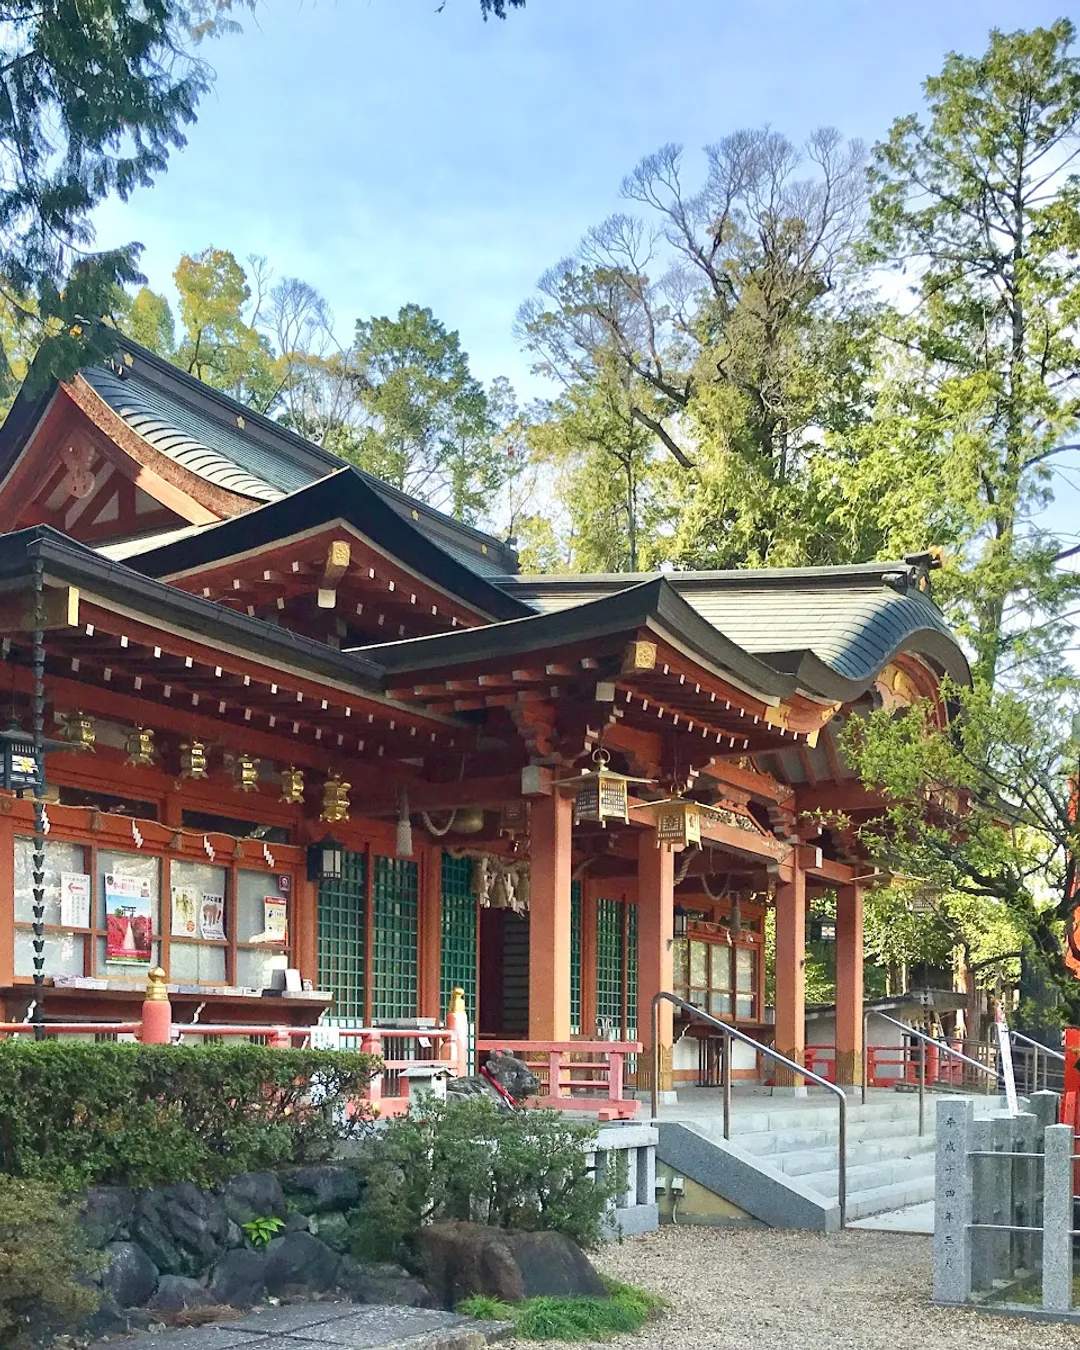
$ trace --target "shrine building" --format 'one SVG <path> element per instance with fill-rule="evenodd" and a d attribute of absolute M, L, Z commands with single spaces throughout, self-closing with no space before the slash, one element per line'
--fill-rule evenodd
<path fill-rule="evenodd" d="M 882 803 L 856 781 L 842 751 L 841 727 L 872 708 L 939 698 L 942 678 L 967 682 L 966 661 L 930 596 L 931 557 L 818 569 L 586 576 L 522 575 L 512 546 L 431 509 L 126 341 L 112 360 L 17 400 L 0 432 L 0 720 L 6 732 L 0 811 L 0 1020 L 98 1023 L 131 1015 L 153 966 L 164 968 L 177 1022 L 367 1026 L 440 1022 L 460 986 L 480 1044 L 648 1039 L 653 995 L 669 990 L 801 1062 L 805 1043 L 804 972 L 808 917 L 817 897 L 836 895 L 836 1079 L 854 1083 L 862 1070 L 862 891 L 879 876 L 854 832 Z M 664 1005 L 660 1020 L 662 1086 L 709 1080 L 711 1042 Z M 26 744 L 36 724 L 46 750 L 43 810 L 27 787 Z M 775 912 L 775 998 L 765 999 L 767 911 Z M 34 898 L 35 828 L 46 859 L 37 915 Z M 762 1072 L 749 1051 L 734 1063 L 745 1079 Z M 846 827 L 823 827 L 819 812 L 843 812 Z"/>

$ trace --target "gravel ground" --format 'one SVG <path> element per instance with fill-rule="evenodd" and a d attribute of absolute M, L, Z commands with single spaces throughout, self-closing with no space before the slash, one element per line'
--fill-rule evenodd
<path fill-rule="evenodd" d="M 976 1312 L 930 1307 L 930 1238 L 855 1230 L 836 1235 L 774 1230 L 667 1226 L 654 1233 L 607 1246 L 595 1260 L 602 1272 L 663 1294 L 673 1306 L 663 1317 L 636 1335 L 617 1338 L 604 1344 L 636 1350 L 750 1350 L 936 1350 L 963 1345 L 974 1350 L 1077 1350 L 1080 1332 L 1075 1326 L 991 1317 Z M 516 1350 L 534 1350 L 535 1342 L 511 1341 Z"/>

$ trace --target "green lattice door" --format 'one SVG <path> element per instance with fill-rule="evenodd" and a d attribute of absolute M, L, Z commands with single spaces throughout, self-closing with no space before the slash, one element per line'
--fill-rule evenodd
<path fill-rule="evenodd" d="M 418 1009 L 418 867 L 415 862 L 403 859 L 375 856 L 374 861 L 373 912 L 374 926 L 372 988 L 372 1014 L 375 1021 L 416 1017 Z"/>
<path fill-rule="evenodd" d="M 582 971 L 581 956 L 582 934 L 582 890 L 580 882 L 571 882 L 571 938 L 570 969 L 570 1011 L 571 1035 L 581 1035 L 582 1009 Z"/>
<path fill-rule="evenodd" d="M 444 1016 L 450 1004 L 452 990 L 460 987 L 463 991 L 471 1028 L 475 1031 L 479 1017 L 477 965 L 478 919 L 477 901 L 473 889 L 473 861 L 466 858 L 454 858 L 444 852 L 442 858 L 440 973 L 440 1010 Z M 474 1046 L 470 1045 L 470 1065 Z"/>
<path fill-rule="evenodd" d="M 318 962 L 319 988 L 334 993 L 334 1001 L 326 1020 L 335 1025 L 362 1025 L 364 1020 L 366 933 L 366 858 L 362 852 L 344 852 L 341 880 L 320 883 L 318 894 Z"/>
<path fill-rule="evenodd" d="M 607 899 L 598 899 L 597 905 L 596 1010 L 598 1035 L 610 1034 L 619 1039 L 636 1039 L 638 973 L 638 939 L 637 906 Z"/>

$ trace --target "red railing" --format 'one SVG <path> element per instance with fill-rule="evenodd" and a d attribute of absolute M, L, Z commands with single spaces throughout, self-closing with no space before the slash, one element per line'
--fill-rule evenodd
<path fill-rule="evenodd" d="M 402 1074 L 406 1069 L 416 1067 L 453 1067 L 457 1061 L 457 1035 L 451 1028 L 409 1029 L 385 1028 L 337 1028 L 335 1034 L 341 1049 L 358 1051 L 383 1058 L 383 1072 L 369 1084 L 368 1099 L 378 1107 L 379 1114 L 384 1117 L 403 1114 L 408 1108 L 408 1096 Z M 405 1053 L 391 1059 L 387 1053 L 389 1045 L 398 1045 Z M 434 1050 L 435 1054 L 426 1056 L 419 1052 L 426 1049 Z"/>
<path fill-rule="evenodd" d="M 502 1050 L 522 1058 L 541 1080 L 541 1090 L 535 1099 L 538 1105 L 564 1110 L 579 1110 L 597 1113 L 601 1118 L 616 1119 L 630 1118 L 638 1113 L 641 1102 L 625 1098 L 626 1058 L 640 1054 L 643 1048 L 639 1042 L 587 1041 L 548 1042 L 499 1038 L 477 1042 L 477 1056 Z"/>

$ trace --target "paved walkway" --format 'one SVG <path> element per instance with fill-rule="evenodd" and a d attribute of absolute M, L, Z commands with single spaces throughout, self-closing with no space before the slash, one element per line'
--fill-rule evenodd
<path fill-rule="evenodd" d="M 368 1306 L 340 1303 L 315 1303 L 262 1308 L 238 1320 L 137 1336 L 114 1342 L 118 1350 L 218 1350 L 316 1350 L 317 1345 L 322 1350 L 475 1350 L 504 1335 L 506 1328 L 496 1324 L 485 1324 L 444 1312 L 410 1308 Z"/>
<path fill-rule="evenodd" d="M 934 1231 L 935 1211 L 935 1202 L 931 1200 L 916 1205 L 871 1216 L 853 1222 L 850 1226 L 854 1228 L 884 1232 L 932 1235 Z"/>
<path fill-rule="evenodd" d="M 993 1317 L 973 1311 L 930 1307 L 930 1238 L 852 1230 L 833 1235 L 764 1229 L 670 1227 L 606 1247 L 596 1260 L 603 1272 L 663 1293 L 673 1305 L 669 1313 L 642 1332 L 607 1342 L 608 1350 L 824 1350 L 941 1350 L 941 1346 L 963 1346 L 965 1350 L 1077 1350 L 1076 1327 Z M 517 1350 L 535 1350 L 535 1343 L 509 1342 Z"/>

